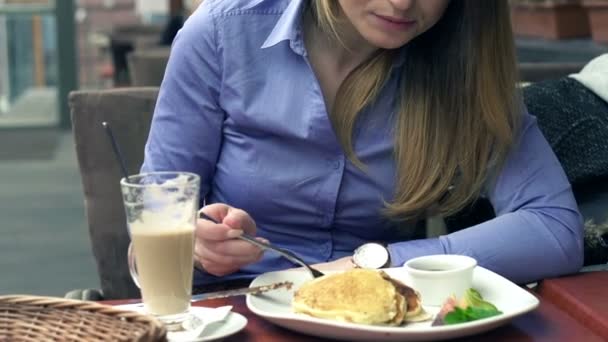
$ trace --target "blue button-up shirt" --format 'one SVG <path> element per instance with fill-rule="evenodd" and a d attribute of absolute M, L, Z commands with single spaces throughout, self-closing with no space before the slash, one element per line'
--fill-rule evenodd
<path fill-rule="evenodd" d="M 363 172 L 347 160 L 332 128 L 319 84 L 309 63 L 301 26 L 303 0 L 207 0 L 187 21 L 175 40 L 160 92 L 146 148 L 143 170 L 178 170 L 195 172 L 202 177 L 201 196 L 209 203 L 222 202 L 247 211 L 257 223 L 258 235 L 295 252 L 311 263 L 324 262 L 350 255 L 356 247 L 368 241 L 388 242 L 393 265 L 400 265 L 409 259 L 421 255 L 450 253 L 474 256 L 481 265 L 518 282 L 576 271 L 582 265 L 582 222 L 566 176 L 532 116 L 524 115 L 520 141 L 510 155 L 495 184 L 489 185 L 487 194 L 499 216 L 491 221 L 438 238 L 425 239 L 419 226 L 393 223 L 381 214 L 384 203 L 394 198 L 395 164 L 392 157 L 395 96 L 402 72 L 398 62 L 377 101 L 363 112 L 353 135 L 355 152 L 367 167 Z M 231 277 L 250 277 L 260 273 L 297 266 L 271 252 L 266 252 L 261 261 L 243 268 Z M 208 274 L 196 274 L 195 284 L 220 280 Z"/>

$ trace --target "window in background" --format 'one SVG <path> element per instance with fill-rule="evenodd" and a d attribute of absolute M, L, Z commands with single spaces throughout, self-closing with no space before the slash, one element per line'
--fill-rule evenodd
<path fill-rule="evenodd" d="M 54 125 L 58 122 L 57 108 L 57 67 L 56 34 L 57 30 L 54 14 L 54 2 L 49 0 L 0 0 L 0 126 Z"/>

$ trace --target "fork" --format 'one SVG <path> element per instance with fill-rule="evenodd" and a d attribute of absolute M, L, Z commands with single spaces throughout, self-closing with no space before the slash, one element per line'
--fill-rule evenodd
<path fill-rule="evenodd" d="M 314 279 L 325 275 L 324 273 L 312 267 L 305 262 L 299 257 L 292 252 L 275 246 L 269 243 L 262 242 L 257 240 L 252 236 L 243 232 L 242 234 L 237 237 L 242 240 L 252 244 L 264 250 L 271 250 L 276 252 L 285 258 L 293 262 L 302 266 L 308 270 L 312 275 Z M 216 220 L 205 214 L 201 211 L 199 214 L 199 218 L 207 220 L 212 222 L 216 224 L 221 224 Z"/>

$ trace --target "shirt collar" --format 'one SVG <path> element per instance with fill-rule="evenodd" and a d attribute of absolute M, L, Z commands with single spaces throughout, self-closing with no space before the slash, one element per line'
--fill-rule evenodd
<path fill-rule="evenodd" d="M 271 32 L 261 47 L 262 49 L 274 46 L 283 41 L 289 40 L 290 46 L 295 52 L 303 55 L 305 54 L 305 50 L 302 38 L 302 29 L 301 25 L 302 21 L 302 11 L 304 7 L 304 0 L 291 0 L 288 5 Z"/>

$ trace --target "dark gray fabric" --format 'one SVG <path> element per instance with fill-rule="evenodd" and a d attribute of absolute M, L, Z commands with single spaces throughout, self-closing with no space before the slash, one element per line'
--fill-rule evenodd
<path fill-rule="evenodd" d="M 129 54 L 127 57 L 129 65 L 128 68 L 130 75 L 131 84 L 134 86 L 160 86 L 163 78 L 165 70 L 169 57 L 170 51 L 169 47 L 164 48 L 160 47 L 158 48 L 151 48 L 136 50 Z"/>
<path fill-rule="evenodd" d="M 585 258 L 588 262 L 587 265 L 607 263 L 608 261 L 608 222 L 604 221 L 599 224 L 592 220 L 590 220 L 585 223 Z M 603 202 L 605 209 L 608 209 L 608 202 Z"/>
<path fill-rule="evenodd" d="M 137 173 L 143 161 L 143 153 L 159 88 L 129 88 L 98 91 L 87 91 L 71 92 L 69 99 L 77 157 L 84 191 L 85 207 L 93 251 L 96 260 L 103 294 L 106 299 L 131 298 L 139 296 L 139 292 L 130 278 L 127 263 L 127 249 L 129 241 L 119 182 L 122 177 L 119 165 L 116 160 L 110 143 L 102 126 L 103 120 L 109 123 L 121 148 L 127 163 L 129 173 Z"/>
<path fill-rule="evenodd" d="M 518 67 L 521 81 L 526 82 L 537 82 L 562 78 L 574 73 L 578 73 L 585 65 L 586 62 L 568 62 L 570 63 L 562 62 L 519 62 Z"/>
<path fill-rule="evenodd" d="M 558 80 L 537 83 L 524 88 L 524 99 L 529 112 L 538 118 L 539 127 L 557 155 L 571 183 L 575 186 L 580 186 L 602 177 L 608 176 L 608 104 L 580 83 L 572 78 L 565 77 Z"/>
<path fill-rule="evenodd" d="M 599 264 L 608 262 L 608 232 L 606 228 L 608 216 L 608 103 L 574 79 L 566 77 L 558 80 L 543 82 L 524 88 L 524 96 L 529 111 L 537 116 L 540 127 L 559 159 L 572 185 L 579 208 L 585 220 L 585 265 Z"/>

